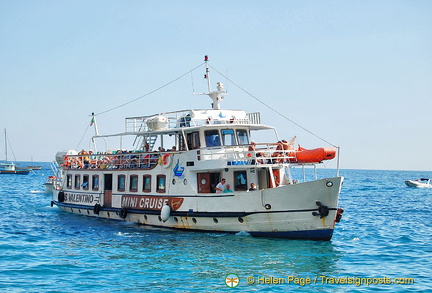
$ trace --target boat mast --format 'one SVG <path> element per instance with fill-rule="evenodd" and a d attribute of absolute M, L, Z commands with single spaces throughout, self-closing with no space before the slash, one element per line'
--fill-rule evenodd
<path fill-rule="evenodd" d="M 221 82 L 217 82 L 217 91 L 211 91 L 211 87 L 208 62 L 210 60 L 206 54 L 204 60 L 205 61 L 206 71 L 204 78 L 207 79 L 208 91 L 209 92 L 203 93 L 197 93 L 200 95 L 208 95 L 213 101 L 212 105 L 212 109 L 219 110 L 220 108 L 220 102 L 224 99 L 224 95 L 228 94 L 223 90 L 223 85 Z"/>
<path fill-rule="evenodd" d="M 92 112 L 92 118 L 90 126 L 93 126 L 94 124 L 95 136 L 92 137 L 91 140 L 95 149 L 95 153 L 97 150 L 97 148 L 96 143 L 94 137 L 97 136 L 98 136 L 98 130 L 97 126 L 96 119 L 94 112 Z"/>
<path fill-rule="evenodd" d="M 206 54 L 204 59 L 205 63 L 206 71 L 204 78 L 207 79 L 208 91 L 208 93 L 211 93 L 211 87 L 209 71 L 208 62 L 209 60 L 207 55 Z"/>
<path fill-rule="evenodd" d="M 6 127 L 4 130 L 5 144 L 5 159 L 6 163 L 8 161 L 7 154 L 7 142 Z"/>

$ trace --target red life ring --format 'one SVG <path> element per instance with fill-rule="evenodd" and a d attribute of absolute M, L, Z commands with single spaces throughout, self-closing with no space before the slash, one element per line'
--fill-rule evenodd
<path fill-rule="evenodd" d="M 162 161 L 163 166 L 166 168 L 167 168 L 171 165 L 172 161 L 172 158 L 170 154 L 168 153 L 164 155 Z"/>

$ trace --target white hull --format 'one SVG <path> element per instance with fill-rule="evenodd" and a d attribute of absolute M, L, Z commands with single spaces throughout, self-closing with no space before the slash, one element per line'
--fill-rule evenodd
<path fill-rule="evenodd" d="M 158 199 L 167 198 L 167 196 L 152 195 L 156 204 L 148 209 L 140 208 L 140 198 L 145 196 L 137 196 L 137 206 L 125 208 L 122 194 L 112 194 L 113 202 L 119 203 L 106 208 L 102 207 L 97 212 L 95 205 L 103 201 L 103 194 L 95 193 L 88 193 L 77 196 L 76 192 L 64 192 L 66 200 L 60 203 L 58 197 L 59 191 L 55 191 L 54 200 L 57 205 L 65 211 L 89 216 L 128 221 L 149 226 L 198 231 L 206 231 L 235 233 L 244 231 L 256 236 L 278 237 L 302 239 L 329 240 L 333 233 L 338 203 L 338 198 L 343 178 L 337 177 L 326 179 L 258 191 L 240 192 L 229 194 L 203 194 L 185 197 L 175 197 L 184 199 L 181 206 L 177 211 L 172 211 L 167 221 L 163 222 L 161 218 L 161 208 Z M 312 215 L 318 211 L 317 201 L 328 208 L 328 215 L 322 218 L 318 215 Z M 78 204 L 74 201 L 78 198 L 92 198 L 91 202 Z M 326 186 L 327 181 L 334 184 L 330 187 Z M 145 199 L 150 198 L 146 194 Z"/>
<path fill-rule="evenodd" d="M 429 182 L 427 183 L 411 180 L 406 180 L 405 183 L 408 187 L 425 188 L 432 188 L 432 186 Z"/>

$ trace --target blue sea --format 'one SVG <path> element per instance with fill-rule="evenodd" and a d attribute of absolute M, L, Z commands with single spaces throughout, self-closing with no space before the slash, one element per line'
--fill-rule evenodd
<path fill-rule="evenodd" d="M 403 180 L 432 176 L 432 172 L 341 170 L 341 175 L 346 178 L 339 203 L 345 211 L 331 241 L 325 242 L 259 238 L 253 238 L 246 234 L 203 233 L 148 229 L 130 223 L 93 218 L 65 213 L 50 205 L 50 195 L 44 193 L 43 184 L 47 176 L 52 175 L 48 163 L 43 163 L 44 168 L 26 176 L 20 175 L 0 175 L 0 205 L 3 209 L 0 215 L 0 288 L 3 292 L 233 292 L 286 292 L 296 290 L 306 292 L 432 292 L 432 189 L 418 189 L 406 187 Z M 317 173 L 319 178 L 334 175 L 334 170 L 323 170 L 324 174 Z"/>

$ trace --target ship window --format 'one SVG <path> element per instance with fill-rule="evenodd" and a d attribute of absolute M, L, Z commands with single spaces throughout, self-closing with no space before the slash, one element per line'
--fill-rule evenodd
<path fill-rule="evenodd" d="M 118 175 L 118 185 L 117 187 L 118 191 L 125 191 L 125 175 Z"/>
<path fill-rule="evenodd" d="M 130 178 L 130 183 L 129 190 L 132 192 L 136 192 L 138 189 L 138 175 L 131 175 Z"/>
<path fill-rule="evenodd" d="M 75 186 L 74 184 L 75 189 L 80 189 L 80 175 L 75 175 Z"/>
<path fill-rule="evenodd" d="M 187 140 L 188 148 L 189 150 L 196 149 L 200 147 L 199 134 L 199 132 L 193 132 L 191 133 L 187 133 Z"/>
<path fill-rule="evenodd" d="M 83 181 L 82 186 L 84 190 L 88 190 L 89 188 L 89 175 L 83 175 Z"/>
<path fill-rule="evenodd" d="M 72 188 L 72 176 L 73 175 L 69 174 L 67 176 L 67 188 Z"/>
<path fill-rule="evenodd" d="M 222 135 L 223 145 L 228 146 L 236 145 L 235 137 L 234 134 L 234 130 L 232 129 L 223 129 L 222 131 L 221 129 Z"/>
<path fill-rule="evenodd" d="M 157 187 L 156 191 L 160 193 L 165 193 L 166 191 L 166 176 L 164 175 L 157 175 Z"/>
<path fill-rule="evenodd" d="M 92 190 L 96 190 L 95 191 L 99 190 L 99 175 L 93 175 L 92 178 Z"/>
<path fill-rule="evenodd" d="M 248 145 L 249 143 L 248 137 L 247 135 L 247 131 L 242 129 L 238 129 L 240 130 L 236 130 L 238 142 L 239 145 Z"/>
<path fill-rule="evenodd" d="M 247 189 L 247 172 L 245 171 L 235 171 L 234 174 L 234 190 L 237 191 L 246 191 Z"/>
<path fill-rule="evenodd" d="M 221 143 L 219 134 L 218 130 L 209 130 L 205 131 L 205 136 L 206 146 L 209 147 L 217 146 L 221 146 Z"/>
<path fill-rule="evenodd" d="M 144 175 L 143 178 L 143 192 L 151 192 L 151 175 Z"/>

